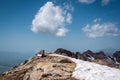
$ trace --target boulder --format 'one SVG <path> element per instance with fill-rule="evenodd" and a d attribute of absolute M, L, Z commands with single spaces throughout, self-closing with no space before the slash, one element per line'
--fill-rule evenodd
<path fill-rule="evenodd" d="M 72 52 L 68 50 L 62 48 L 58 48 L 55 52 L 54 50 L 54 53 L 62 55 L 71 57 L 75 57 L 75 54 Z"/>
<path fill-rule="evenodd" d="M 42 58 L 47 56 L 46 55 L 45 50 L 42 50 L 40 51 L 35 55 Z"/>
<path fill-rule="evenodd" d="M 113 53 L 113 56 L 114 60 L 118 62 L 119 64 L 120 62 L 120 51 L 115 51 L 117 52 Z"/>
<path fill-rule="evenodd" d="M 88 60 L 94 60 L 94 56 L 95 54 L 90 50 L 86 50 L 88 51 L 83 52 L 83 56 Z"/>
<path fill-rule="evenodd" d="M 77 59 L 79 59 L 86 60 L 86 59 L 80 52 L 76 52 L 75 57 Z"/>

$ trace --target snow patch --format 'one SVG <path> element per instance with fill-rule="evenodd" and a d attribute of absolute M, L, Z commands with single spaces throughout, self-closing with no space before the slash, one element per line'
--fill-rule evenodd
<path fill-rule="evenodd" d="M 120 80 L 120 70 L 118 69 L 113 68 L 106 66 L 94 63 L 81 60 L 73 58 L 68 57 L 66 56 L 55 54 L 50 54 L 50 56 L 58 56 L 67 58 L 71 60 L 76 63 L 76 67 L 74 72 L 72 73 L 72 77 L 73 77 L 80 80 Z"/>

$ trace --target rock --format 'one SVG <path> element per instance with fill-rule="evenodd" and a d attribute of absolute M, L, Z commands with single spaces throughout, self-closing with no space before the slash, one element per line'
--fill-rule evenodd
<path fill-rule="evenodd" d="M 101 52 L 93 53 L 92 51 L 88 50 L 87 51 L 83 53 L 83 54 L 87 60 L 87 61 L 94 62 L 99 64 L 104 65 L 111 67 L 115 67 L 116 65 L 115 61 L 111 58 L 105 55 L 104 52 L 100 51 Z"/>
<path fill-rule="evenodd" d="M 72 52 L 68 50 L 62 48 L 58 48 L 54 53 L 62 55 L 71 57 L 75 57 L 75 54 Z"/>
<path fill-rule="evenodd" d="M 108 57 L 104 54 L 105 53 L 101 51 L 96 53 L 95 52 L 94 57 L 96 59 L 106 59 Z"/>
<path fill-rule="evenodd" d="M 119 63 L 120 63 L 120 51 L 116 51 L 116 52 L 112 54 L 114 55 L 112 55 L 115 61 Z"/>
<path fill-rule="evenodd" d="M 40 51 L 35 55 L 42 58 L 45 57 L 46 57 L 45 50 L 42 50 Z"/>
<path fill-rule="evenodd" d="M 108 56 L 105 60 L 104 58 L 105 65 L 112 67 L 115 67 L 116 66 L 115 62 L 110 58 Z"/>
<path fill-rule="evenodd" d="M 107 59 L 107 56 L 103 53 L 105 52 L 99 51 L 101 52 L 93 53 L 92 51 L 88 50 L 87 51 L 83 53 L 84 57 L 85 57 L 89 60 L 100 59 Z"/>
<path fill-rule="evenodd" d="M 83 56 L 88 60 L 94 60 L 94 53 L 90 50 L 86 50 L 88 51 L 83 52 Z"/>
<path fill-rule="evenodd" d="M 83 56 L 80 52 L 76 52 L 75 57 L 77 59 L 87 60 L 86 57 Z"/>

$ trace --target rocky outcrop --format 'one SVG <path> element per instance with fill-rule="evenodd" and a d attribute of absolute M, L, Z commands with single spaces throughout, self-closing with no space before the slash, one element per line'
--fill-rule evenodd
<path fill-rule="evenodd" d="M 94 53 L 90 50 L 85 51 L 87 52 L 83 52 L 83 54 L 86 58 L 91 59 L 104 59 L 108 57 L 103 53 L 105 52 L 99 51 L 101 52 Z"/>
<path fill-rule="evenodd" d="M 22 63 L 8 71 L 3 74 L 0 75 L 0 80 L 76 80 L 75 78 L 71 77 L 75 67 L 75 63 L 72 61 L 66 58 L 54 56 L 49 56 L 49 54 L 45 54 L 47 55 L 44 57 L 35 56 L 32 58 Z"/>
<path fill-rule="evenodd" d="M 58 48 L 54 53 L 62 55 L 71 57 L 75 57 L 75 54 L 72 52 L 68 50 L 62 48 Z"/>
<path fill-rule="evenodd" d="M 42 58 L 47 56 L 46 55 L 45 50 L 42 50 L 40 51 L 35 55 Z"/>
<path fill-rule="evenodd" d="M 56 50 L 55 53 L 58 54 L 71 57 L 78 59 L 81 59 L 87 61 L 93 62 L 104 65 L 111 67 L 116 67 L 116 65 L 118 69 L 120 65 L 119 60 L 120 62 L 120 58 L 119 54 L 120 52 L 118 51 L 115 53 L 114 53 L 113 57 L 112 57 L 105 55 L 105 53 L 101 51 L 99 52 L 97 52 L 95 53 L 90 50 L 88 50 L 84 52 L 81 54 L 80 52 L 76 52 L 76 53 L 70 51 L 62 48 L 60 48 Z"/>
<path fill-rule="evenodd" d="M 75 58 L 78 59 L 87 60 L 87 59 L 84 55 L 79 52 L 76 52 L 75 54 Z"/>
<path fill-rule="evenodd" d="M 96 59 L 106 59 L 108 57 L 104 54 L 105 53 L 101 51 L 96 53 L 95 52 L 94 57 Z"/>
<path fill-rule="evenodd" d="M 88 50 L 87 51 L 83 53 L 83 54 L 87 60 L 87 61 L 94 62 L 99 64 L 106 65 L 110 67 L 114 67 L 118 66 L 115 61 L 114 59 L 109 56 L 105 55 L 105 53 L 101 51 L 99 52 L 93 53 L 92 51 Z"/>
<path fill-rule="evenodd" d="M 90 50 L 86 50 L 88 51 L 83 52 L 83 56 L 88 60 L 94 60 L 94 56 L 95 54 Z"/>
<path fill-rule="evenodd" d="M 113 53 L 113 57 L 116 62 L 120 63 L 120 51 L 115 51 L 117 52 Z"/>

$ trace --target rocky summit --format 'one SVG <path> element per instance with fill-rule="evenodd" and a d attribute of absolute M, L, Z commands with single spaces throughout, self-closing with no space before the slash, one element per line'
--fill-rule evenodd
<path fill-rule="evenodd" d="M 76 68 L 76 64 L 73 60 L 69 59 L 70 58 L 72 58 L 78 60 L 82 60 L 86 62 L 93 63 L 95 63 L 108 66 L 113 68 L 117 68 L 120 69 L 120 62 L 119 64 L 120 56 L 120 52 L 118 51 L 113 54 L 113 56 L 106 56 L 104 52 L 100 51 L 102 52 L 93 53 L 92 51 L 88 50 L 82 53 L 78 52 L 72 52 L 68 50 L 62 48 L 58 48 L 57 50 L 51 53 L 47 52 L 44 51 L 46 50 L 42 50 L 37 53 L 31 58 L 25 61 L 18 65 L 17 65 L 8 71 L 7 71 L 2 74 L 0 74 L 0 80 L 80 80 L 73 76 L 72 75 Z M 65 56 L 67 56 L 65 57 L 57 56 L 55 56 L 55 54 Z M 88 80 L 86 79 L 81 79 L 84 80 Z M 86 67 L 85 65 L 83 68 Z M 67 57 L 68 57 L 69 58 L 65 58 Z M 81 64 L 80 62 L 79 64 Z M 118 69 L 119 72 L 118 73 L 120 72 Z M 98 73 L 99 75 L 99 72 Z"/>
<path fill-rule="evenodd" d="M 75 63 L 70 60 L 66 58 L 54 56 L 49 56 L 50 53 L 44 54 L 44 51 L 43 50 L 39 52 L 34 57 L 28 60 L 27 60 L 20 64 L 12 68 L 11 70 L 7 71 L 0 75 L 0 80 L 76 80 L 75 78 L 71 77 L 75 67 Z"/>

